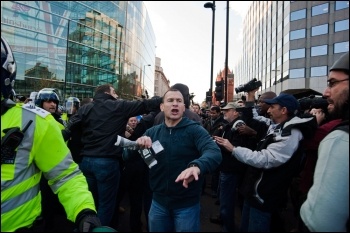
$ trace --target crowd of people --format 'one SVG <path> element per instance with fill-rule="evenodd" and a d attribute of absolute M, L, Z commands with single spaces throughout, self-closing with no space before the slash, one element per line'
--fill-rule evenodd
<path fill-rule="evenodd" d="M 102 226 L 117 230 L 121 212 L 121 200 L 128 194 L 130 232 L 141 232 L 145 229 L 150 232 L 198 232 L 202 230 L 200 220 L 201 198 L 208 174 L 211 178 L 211 196 L 218 199 L 219 214 L 212 222 L 220 224 L 222 232 L 267 232 L 277 230 L 281 212 L 290 197 L 298 224 L 295 231 L 348 231 L 349 201 L 349 52 L 338 59 L 330 69 L 326 88 L 322 97 L 313 99 L 305 109 L 301 109 L 300 101 L 292 95 L 284 93 L 265 92 L 256 99 L 256 93 L 260 88 L 249 91 L 245 99 L 227 103 L 223 106 L 212 105 L 205 109 L 195 103 L 191 104 L 188 85 L 176 83 L 161 97 L 131 101 L 119 99 L 113 85 L 106 84 L 98 86 L 93 97 L 81 100 L 71 96 L 63 104 L 54 88 L 40 89 L 34 101 L 15 94 L 13 87 L 16 77 L 16 62 L 9 43 L 1 36 L 1 132 L 2 136 L 1 161 L 1 231 L 34 232 L 51 231 L 54 226 L 54 215 L 59 214 L 75 225 L 75 231 L 87 232 Z M 135 142 L 135 147 L 115 146 L 119 136 Z M 235 225 L 235 216 L 237 208 L 241 214 L 240 225 Z M 145 161 L 149 156 L 156 162 L 154 166 Z M 142 213 L 146 219 L 146 227 L 142 223 Z"/>

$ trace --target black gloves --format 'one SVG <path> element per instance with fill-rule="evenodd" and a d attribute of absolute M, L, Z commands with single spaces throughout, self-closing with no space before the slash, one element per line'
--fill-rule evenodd
<path fill-rule="evenodd" d="M 71 116 L 68 122 L 66 123 L 65 127 L 66 128 L 62 130 L 62 134 L 65 142 L 66 141 L 71 137 L 71 135 L 72 128 L 80 127 L 81 123 L 81 120 L 78 114 L 74 114 L 76 115 Z"/>
<path fill-rule="evenodd" d="M 67 129 L 72 130 L 72 128 L 79 126 L 80 126 L 82 120 L 78 114 L 74 114 L 74 115 L 70 117 L 68 123 L 67 121 L 66 127 Z"/>
<path fill-rule="evenodd" d="M 75 222 L 78 228 L 79 232 L 90 232 L 96 227 L 101 226 L 101 225 L 100 221 L 95 212 L 95 211 L 88 209 L 83 209 L 78 215 Z"/>

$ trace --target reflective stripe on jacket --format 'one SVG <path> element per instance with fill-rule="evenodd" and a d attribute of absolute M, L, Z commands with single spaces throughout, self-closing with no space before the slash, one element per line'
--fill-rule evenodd
<path fill-rule="evenodd" d="M 33 122 L 25 133 L 22 141 L 17 150 L 16 156 L 13 164 L 1 164 L 1 231 L 4 232 L 14 231 L 19 228 L 24 227 L 30 227 L 35 220 L 41 213 L 41 198 L 39 185 L 42 173 L 48 180 L 49 184 L 55 193 L 57 193 L 60 201 L 64 207 L 67 214 L 68 219 L 74 222 L 76 217 L 80 211 L 86 208 L 95 210 L 94 200 L 91 194 L 88 190 L 86 179 L 78 168 L 77 164 L 73 162 L 70 152 L 64 141 L 60 130 L 54 118 L 45 111 L 39 108 L 31 109 L 27 109 L 25 104 L 24 106 L 16 105 L 1 116 L 1 135 L 4 136 L 3 130 L 7 128 L 16 127 L 23 128 L 31 119 Z"/>

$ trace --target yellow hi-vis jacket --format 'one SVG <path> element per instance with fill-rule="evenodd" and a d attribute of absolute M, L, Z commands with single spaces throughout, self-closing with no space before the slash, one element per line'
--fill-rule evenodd
<path fill-rule="evenodd" d="M 41 214 L 41 204 L 40 181 L 42 173 L 47 178 L 48 182 L 52 189 L 58 196 L 61 203 L 64 207 L 67 214 L 68 219 L 75 222 L 78 213 L 84 209 L 90 209 L 96 211 L 92 195 L 88 188 L 86 179 L 83 175 L 78 166 L 73 160 L 71 154 L 64 141 L 61 132 L 55 120 L 51 114 L 40 108 L 30 109 L 28 105 L 16 105 L 7 111 L 1 118 L 1 135 L 4 136 L 3 130 L 7 128 L 18 127 L 22 130 L 27 123 L 31 120 L 33 121 L 25 133 L 22 141 L 18 148 L 13 164 L 9 162 L 1 164 L 1 232 L 12 232 L 19 228 L 26 227 L 31 227 L 36 218 Z"/>
<path fill-rule="evenodd" d="M 69 120 L 68 114 L 65 112 L 61 114 L 63 115 L 61 116 L 62 120 L 66 122 L 67 124 Z"/>

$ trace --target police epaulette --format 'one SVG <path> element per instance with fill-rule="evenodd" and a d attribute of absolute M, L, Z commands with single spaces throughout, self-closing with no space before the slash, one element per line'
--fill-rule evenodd
<path fill-rule="evenodd" d="M 26 110 L 34 113 L 38 115 L 43 118 L 45 118 L 49 115 L 51 114 L 51 113 L 41 108 L 34 106 L 33 106 L 29 104 L 25 104 L 21 106 L 23 107 L 22 108 Z"/>

